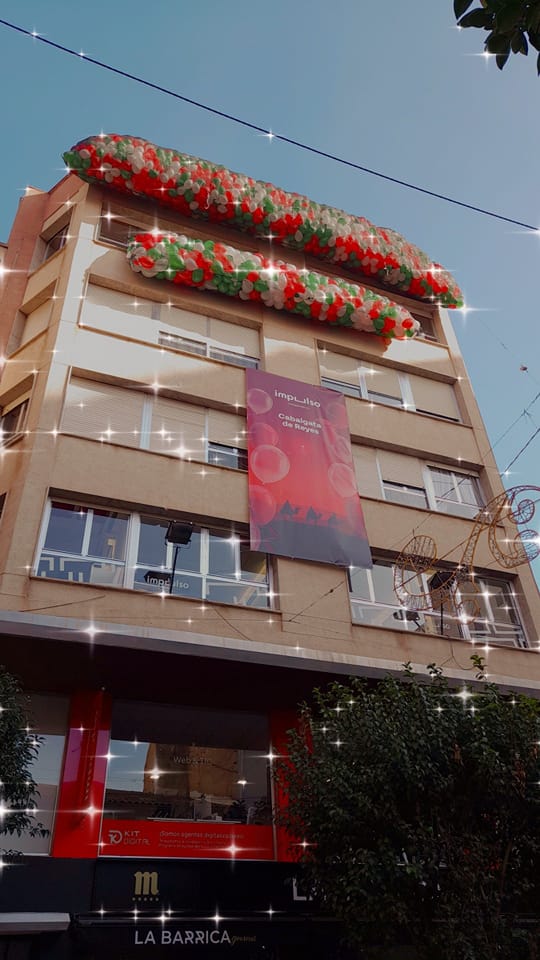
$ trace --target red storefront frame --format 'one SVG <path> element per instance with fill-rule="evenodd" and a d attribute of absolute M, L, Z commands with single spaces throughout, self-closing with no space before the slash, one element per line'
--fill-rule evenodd
<path fill-rule="evenodd" d="M 111 697 L 104 691 L 77 692 L 72 698 L 62 777 L 59 789 L 51 852 L 51 856 L 67 858 L 126 857 L 267 860 L 289 861 L 293 858 L 290 840 L 284 830 L 278 826 L 229 823 L 225 821 L 147 820 L 120 820 L 107 817 L 104 810 L 105 787 L 111 728 Z M 283 755 L 285 730 L 295 725 L 295 716 L 293 712 L 273 711 L 270 718 L 273 754 Z M 278 807 L 284 803 L 283 793 L 278 790 L 275 800 Z"/>

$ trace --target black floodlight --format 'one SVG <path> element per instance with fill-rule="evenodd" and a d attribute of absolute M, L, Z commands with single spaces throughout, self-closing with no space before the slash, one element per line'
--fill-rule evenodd
<path fill-rule="evenodd" d="M 181 521 L 170 521 L 165 538 L 167 542 L 177 545 L 186 545 L 190 543 L 193 532 L 193 524 Z"/>

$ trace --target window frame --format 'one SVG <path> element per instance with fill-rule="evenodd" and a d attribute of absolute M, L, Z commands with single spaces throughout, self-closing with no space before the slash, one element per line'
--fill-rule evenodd
<path fill-rule="evenodd" d="M 114 214 L 102 212 L 98 221 L 95 237 L 96 241 L 116 248 L 126 250 L 130 237 L 125 242 L 108 237 L 103 235 L 103 225 L 113 222 L 125 225 L 133 234 L 150 231 L 151 228 L 146 225 L 140 224 L 136 224 L 122 217 Z"/>
<path fill-rule="evenodd" d="M 369 380 L 370 368 L 368 362 L 358 358 L 356 362 L 356 372 L 358 379 L 358 385 L 344 381 L 337 380 L 320 374 L 320 380 L 321 386 L 331 389 L 344 395 L 381 405 L 429 416 L 450 423 L 456 423 L 461 424 L 463 421 L 459 412 L 457 399 L 455 397 L 457 418 L 416 407 L 412 386 L 408 374 L 391 366 L 384 367 L 384 369 L 395 374 L 399 383 L 400 397 L 394 397 L 389 394 L 380 393 L 372 389 Z M 319 353 L 330 352 L 327 348 L 319 348 Z M 447 383 L 454 392 L 454 383 Z"/>
<path fill-rule="evenodd" d="M 28 391 L 0 408 L 0 448 L 8 446 L 13 443 L 26 433 L 25 429 L 27 420 L 30 401 L 31 392 Z M 18 410 L 14 430 L 4 431 L 4 420 Z M 5 431 L 8 435 L 4 438 Z"/>
<path fill-rule="evenodd" d="M 106 512 L 128 516 L 123 560 L 90 555 L 88 550 L 95 511 L 102 511 L 107 508 L 90 503 L 67 500 L 60 497 L 49 497 L 45 509 L 32 570 L 34 576 L 49 580 L 69 581 L 54 576 L 40 575 L 39 570 L 44 554 L 62 558 L 109 564 L 123 570 L 122 582 L 104 585 L 137 592 L 157 595 L 168 593 L 168 589 L 156 590 L 145 590 L 135 585 L 137 569 L 148 569 L 149 565 L 138 560 L 141 525 L 145 520 L 156 520 L 165 527 L 170 519 L 154 514 L 132 511 L 128 508 L 113 509 Z M 249 545 L 249 540 L 234 523 L 226 524 L 213 523 L 210 519 L 205 523 L 193 522 L 194 529 L 200 536 L 200 555 L 198 571 L 183 570 L 181 563 L 181 550 L 176 558 L 175 577 L 184 573 L 201 581 L 201 597 L 185 597 L 193 601 L 201 600 L 206 603 L 227 603 L 208 599 L 209 586 L 213 584 L 234 584 L 263 589 L 268 601 L 265 607 L 254 607 L 256 609 L 273 609 L 273 570 L 270 556 L 257 551 L 251 551 L 265 557 L 265 578 L 261 580 L 242 576 L 241 549 L 243 543 Z M 52 510 L 55 504 L 64 504 L 87 511 L 80 553 L 45 547 Z M 213 533 L 225 533 L 234 541 L 235 567 L 234 575 L 228 577 L 210 573 L 209 564 L 210 538 Z M 170 582 L 174 558 L 174 544 L 165 543 L 165 564 L 159 565 L 159 572 Z M 92 581 L 73 581 L 85 585 L 92 585 Z M 253 607 L 253 604 L 233 604 L 233 606 Z M 173 596 L 177 598 L 182 595 L 173 591 Z M 185 517 L 186 521 L 192 522 L 190 517 Z"/>
<path fill-rule="evenodd" d="M 139 393 L 143 395 L 142 411 L 138 427 L 132 434 L 138 442 L 121 444 L 131 449 L 144 451 L 149 453 L 172 457 L 190 462 L 200 463 L 243 472 L 247 472 L 247 450 L 239 445 L 223 443 L 218 440 L 210 440 L 210 418 L 211 408 L 196 404 L 190 404 L 204 415 L 204 440 L 202 444 L 203 460 L 190 454 L 183 457 L 173 449 L 156 450 L 151 447 L 151 438 L 153 434 L 153 423 L 156 395 L 145 391 L 134 391 L 121 386 L 79 376 L 75 374 L 68 382 L 60 422 L 60 432 L 82 437 L 93 442 L 106 443 L 116 443 L 114 430 L 109 437 L 106 430 L 97 436 L 81 433 L 76 433 L 64 427 L 64 413 L 67 407 L 70 384 L 77 388 L 85 384 L 101 386 L 105 389 L 109 386 L 132 393 Z M 211 450 L 212 446 L 220 446 L 234 453 L 239 461 L 245 462 L 245 466 L 241 465 L 235 466 L 226 462 L 220 465 L 211 459 Z M 178 399 L 178 403 L 186 404 L 185 400 Z M 237 411 L 232 416 L 242 416 Z M 167 398 L 174 402 L 176 398 Z M 247 436 L 247 426 L 245 430 Z"/>
<path fill-rule="evenodd" d="M 206 340 L 186 337 L 159 330 L 157 344 L 162 348 L 218 361 L 247 369 L 258 369 L 260 365 L 260 359 L 247 354 L 215 347 Z"/>
<path fill-rule="evenodd" d="M 481 574 L 474 577 L 474 582 L 483 594 L 487 611 L 491 616 L 486 617 L 481 613 L 477 618 L 467 619 L 448 612 L 445 607 L 442 612 L 436 605 L 421 611 L 408 611 L 406 605 L 400 603 L 397 597 L 394 605 L 377 599 L 374 579 L 372 570 L 364 569 L 370 598 L 354 597 L 352 590 L 352 575 L 356 568 L 352 567 L 347 570 L 348 585 L 353 625 L 386 629 L 402 629 L 407 632 L 437 633 L 450 639 L 461 639 L 477 645 L 483 640 L 488 644 L 525 649 L 530 648 L 514 589 L 510 581 Z M 502 588 L 513 615 L 515 629 L 511 631 L 511 625 L 495 618 L 494 607 L 490 600 L 489 586 Z M 355 606 L 392 611 L 397 625 L 382 626 L 366 621 L 355 620 L 354 613 Z M 429 581 L 432 573 L 414 574 L 420 580 L 424 592 L 429 596 Z M 374 557 L 374 566 L 390 568 L 393 574 L 395 563 L 389 560 Z M 440 633 L 439 626 L 442 615 L 444 633 Z M 434 621 L 435 631 L 429 629 L 429 620 Z M 397 611 L 404 611 L 405 617 L 396 616 Z M 497 639 L 497 627 L 502 635 L 502 639 Z M 457 595 L 458 601 L 463 598 L 458 588 Z M 423 622 L 424 629 L 418 626 L 418 622 Z M 484 629 L 475 625 L 484 623 Z M 504 636 L 510 632 L 511 640 Z M 450 625 L 450 632 L 445 629 Z"/>
<path fill-rule="evenodd" d="M 479 477 L 476 475 L 441 465 L 436 465 L 432 462 L 424 465 L 424 482 L 430 508 L 441 514 L 455 516 L 472 520 L 482 510 L 486 503 Z M 437 497 L 433 475 L 434 470 L 448 475 L 451 480 L 454 491 L 459 499 L 448 499 L 441 497 Z M 477 497 L 477 504 L 469 503 L 462 498 L 460 491 L 460 483 L 465 480 L 470 482 Z M 464 507 L 463 512 L 444 509 L 444 504 L 454 504 L 458 507 Z M 460 476 L 463 480 L 459 480 Z"/>

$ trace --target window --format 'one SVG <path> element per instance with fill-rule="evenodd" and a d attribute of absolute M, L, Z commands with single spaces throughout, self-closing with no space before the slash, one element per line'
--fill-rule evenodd
<path fill-rule="evenodd" d="M 106 816 L 126 820 L 178 820 L 211 821 L 260 825 L 271 823 L 269 754 L 269 734 L 267 720 L 263 715 L 147 703 L 116 702 L 113 707 L 110 753 L 107 774 L 105 804 Z"/>
<path fill-rule="evenodd" d="M 510 582 L 482 576 L 478 576 L 473 583 L 465 583 L 460 586 L 460 596 L 465 603 L 469 600 L 479 607 L 479 613 L 467 626 L 468 635 L 477 643 L 498 644 L 521 647 L 529 647 L 520 619 L 515 592 Z"/>
<path fill-rule="evenodd" d="M 483 501 L 477 478 L 473 476 L 430 466 L 428 470 L 428 481 L 431 485 L 431 491 L 435 508 L 440 511 L 463 517 L 473 518 L 483 505 Z"/>
<path fill-rule="evenodd" d="M 321 384 L 346 395 L 407 410 L 419 412 L 449 420 L 459 422 L 460 416 L 452 385 L 444 382 L 425 377 L 403 373 L 393 368 L 359 360 L 355 358 L 323 349 L 320 352 Z"/>
<path fill-rule="evenodd" d="M 13 403 L 2 408 L 2 413 L 0 417 L 0 445 L 7 445 L 22 434 L 29 404 L 29 397 L 22 400 L 19 398 Z"/>
<path fill-rule="evenodd" d="M 483 506 L 484 502 L 478 478 L 473 475 L 425 464 L 418 457 L 383 449 L 377 449 L 354 444 L 352 448 L 358 482 L 358 488 L 361 495 L 379 498 L 383 495 L 385 500 L 413 507 L 428 509 L 472 519 Z"/>
<path fill-rule="evenodd" d="M 232 527 L 194 526 L 190 543 L 177 548 L 166 540 L 168 520 L 136 513 L 130 514 L 53 500 L 46 517 L 44 539 L 37 567 L 37 575 L 41 577 L 120 587 L 154 593 L 165 593 L 222 603 L 268 608 L 271 595 L 266 555 L 251 550 L 248 542 Z"/>
<path fill-rule="evenodd" d="M 394 566 L 388 562 L 375 560 L 372 570 L 349 568 L 349 585 L 353 623 L 383 627 L 387 629 L 436 633 L 438 632 L 429 613 L 408 610 L 399 602 L 394 589 Z M 411 571 L 409 589 L 414 593 L 421 593 L 424 588 L 424 582 Z"/>
<path fill-rule="evenodd" d="M 243 470 L 247 469 L 244 450 L 246 443 L 245 418 L 237 414 L 208 409 L 162 396 L 146 394 L 132 389 L 73 377 L 68 385 L 61 428 L 65 432 L 69 432 L 103 442 L 111 442 L 187 459 Z"/>
<path fill-rule="evenodd" d="M 126 248 L 129 240 L 136 234 L 147 230 L 147 227 L 141 226 L 125 221 L 110 214 L 103 214 L 99 222 L 97 239 L 121 248 Z"/>
<path fill-rule="evenodd" d="M 66 224 L 46 241 L 46 244 L 43 256 L 43 261 L 45 261 L 63 248 L 69 238 L 68 232 L 70 226 Z"/>
<path fill-rule="evenodd" d="M 208 446 L 208 462 L 214 464 L 244 471 L 247 471 L 248 465 L 247 451 L 238 448 L 210 442 Z"/>
<path fill-rule="evenodd" d="M 25 854 L 48 854 L 50 847 L 55 808 L 61 773 L 68 714 L 68 699 L 63 697 L 37 694 L 30 697 L 29 722 L 31 733 L 39 737 L 41 741 L 35 758 L 31 766 L 31 773 L 37 784 L 39 795 L 37 802 L 38 809 L 34 818 L 36 823 L 41 823 L 50 832 L 46 837 L 38 836 L 32 837 L 24 833 L 20 838 L 13 834 L 7 845 Z"/>
<path fill-rule="evenodd" d="M 427 508 L 428 506 L 426 492 L 423 487 L 419 487 L 387 481 L 383 481 L 383 490 L 385 499 L 392 502 L 414 507 Z"/>
<path fill-rule="evenodd" d="M 412 595 L 424 595 L 426 610 L 407 609 L 399 600 L 394 587 L 394 567 L 391 562 L 375 559 L 373 569 L 349 568 L 349 584 L 353 623 L 408 631 L 440 634 L 447 637 L 464 639 L 478 643 L 502 644 L 510 646 L 527 647 L 527 642 L 520 619 L 514 592 L 508 582 L 479 576 L 474 582 L 464 581 L 459 586 L 454 607 L 445 604 L 441 607 L 436 598 L 429 610 L 433 577 L 441 572 L 434 569 L 423 574 L 417 574 L 412 570 L 405 575 L 406 587 Z M 452 571 L 442 571 L 446 575 Z"/>
<path fill-rule="evenodd" d="M 259 360 L 254 357 L 248 356 L 244 354 L 224 350 L 214 347 L 210 344 L 188 338 L 178 336 L 160 331 L 158 338 L 158 343 L 169 348 L 210 358 L 246 368 L 258 368 L 259 364 Z"/>
<path fill-rule="evenodd" d="M 259 331 L 236 322 L 226 321 L 192 312 L 174 305 L 170 302 L 164 303 L 134 297 L 126 293 L 89 283 L 81 311 L 80 324 L 112 334 L 130 337 L 152 345 L 202 356 L 245 367 L 257 367 L 260 354 L 260 344 Z"/>

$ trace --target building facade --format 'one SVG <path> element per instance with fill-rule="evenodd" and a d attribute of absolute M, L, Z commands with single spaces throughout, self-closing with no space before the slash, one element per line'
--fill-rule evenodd
<path fill-rule="evenodd" d="M 400 341 L 307 320 L 256 302 L 149 277 L 131 270 L 125 250 L 129 236 L 159 230 L 229 245 L 350 282 L 350 273 L 303 250 L 280 251 L 275 241 L 173 211 L 152 199 L 115 192 L 110 183 L 86 183 L 72 172 L 46 193 L 31 189 L 22 200 L 3 257 L 0 309 L 5 361 L 0 387 L 2 438 L 0 553 L 1 660 L 30 693 L 32 730 L 43 738 L 34 770 L 41 794 L 38 818 L 49 830 L 47 837 L 13 839 L 25 856 L 4 868 L 0 882 L 0 958 L 153 956 L 196 947 L 199 956 L 275 957 L 328 956 L 335 933 L 331 923 L 312 918 L 285 838 L 273 823 L 272 761 L 294 719 L 296 706 L 318 684 L 347 675 L 381 676 L 409 661 L 419 670 L 436 661 L 456 683 L 469 679 L 471 646 L 486 655 L 490 676 L 501 684 L 539 695 L 539 597 L 529 566 L 506 564 L 477 516 L 504 491 L 447 312 L 431 301 L 371 285 L 421 322 L 418 336 Z M 257 369 L 344 395 L 372 567 L 347 567 L 264 553 L 249 546 L 245 371 Z M 402 551 L 412 536 L 432 539 L 432 562 L 403 576 Z M 439 588 L 458 567 L 475 564 L 472 583 L 462 578 L 451 604 Z M 516 536 L 508 517 L 499 511 L 494 522 L 499 545 Z"/>

